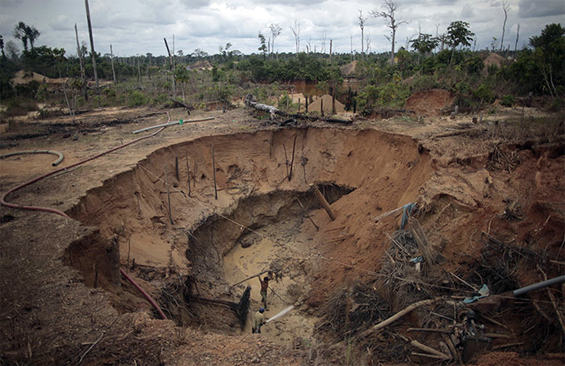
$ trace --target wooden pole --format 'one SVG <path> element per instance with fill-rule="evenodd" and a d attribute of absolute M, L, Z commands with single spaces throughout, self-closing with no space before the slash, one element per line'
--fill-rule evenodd
<path fill-rule="evenodd" d="M 118 83 L 117 82 L 116 77 L 114 64 L 113 57 L 113 51 L 112 44 L 110 44 L 110 48 L 111 52 L 110 54 L 113 77 L 114 84 Z"/>
<path fill-rule="evenodd" d="M 99 93 L 99 84 L 97 76 L 96 60 L 95 59 L 96 53 L 95 53 L 93 37 L 91 22 L 89 7 L 88 0 L 85 0 L 85 4 L 87 16 L 87 21 L 88 25 L 90 42 L 91 48 L 91 52 L 93 67 L 94 76 L 96 85 L 96 89 L 98 95 Z"/>
<path fill-rule="evenodd" d="M 319 227 L 318 227 L 310 216 L 307 212 L 305 208 L 302 204 L 300 200 L 297 197 L 297 200 L 304 213 L 306 216 L 311 222 L 314 226 L 317 232 L 318 230 L 319 232 Z"/>
<path fill-rule="evenodd" d="M 170 193 L 167 174 L 166 167 L 166 165 L 164 165 L 164 169 L 165 181 L 167 190 L 168 204 L 168 212 L 171 225 L 175 225 L 174 224 L 172 217 L 172 214 L 170 198 Z"/>
<path fill-rule="evenodd" d="M 333 40 L 331 38 L 330 40 L 330 54 L 329 63 L 331 67 L 332 64 L 332 44 Z"/>
<path fill-rule="evenodd" d="M 292 175 L 293 165 L 295 157 L 295 148 L 297 136 L 296 134 L 294 137 L 293 145 L 292 156 L 290 166 L 290 170 L 288 176 L 288 180 L 291 181 Z"/>
<path fill-rule="evenodd" d="M 185 149 L 186 162 L 187 168 L 187 172 L 188 190 L 188 196 L 191 197 L 191 192 L 190 175 L 189 163 L 187 151 Z"/>
<path fill-rule="evenodd" d="M 271 272 L 271 270 L 265 270 L 259 273 L 248 277 L 230 286 L 232 287 L 236 286 L 244 282 L 253 278 L 261 275 L 268 272 Z"/>
<path fill-rule="evenodd" d="M 286 177 L 290 176 L 289 175 L 289 172 L 288 167 L 289 163 L 286 149 L 285 145 L 283 142 L 283 147 L 285 155 L 285 161 L 286 175 L 287 173 Z"/>
<path fill-rule="evenodd" d="M 119 239 L 118 236 L 114 236 L 110 241 L 107 251 L 109 258 L 111 269 L 111 277 L 113 285 L 121 289 L 120 261 Z"/>
<path fill-rule="evenodd" d="M 177 181 L 181 182 L 180 181 L 179 171 L 178 156 L 175 156 L 175 172 Z"/>
<path fill-rule="evenodd" d="M 324 197 L 323 195 L 315 184 L 310 184 L 310 186 L 313 190 L 318 200 L 323 208 L 325 209 L 332 221 L 334 221 L 336 218 L 335 212 L 332 209 L 327 201 Z"/>
<path fill-rule="evenodd" d="M 213 167 L 213 171 L 214 189 L 215 198 L 216 200 L 218 199 L 217 190 L 216 171 L 215 162 L 215 154 L 214 145 L 212 145 L 212 149 Z"/>

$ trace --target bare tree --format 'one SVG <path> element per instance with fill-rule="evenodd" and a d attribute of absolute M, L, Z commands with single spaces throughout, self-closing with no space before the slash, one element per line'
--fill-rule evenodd
<path fill-rule="evenodd" d="M 271 41 L 271 53 L 274 53 L 275 49 L 275 39 L 281 34 L 282 30 L 282 28 L 277 24 L 271 24 L 269 27 L 271 31 L 272 36 Z"/>
<path fill-rule="evenodd" d="M 366 52 L 367 54 L 370 53 L 370 48 L 371 50 L 370 46 L 371 42 L 370 34 L 371 33 L 367 34 L 365 38 L 366 46 Z"/>
<path fill-rule="evenodd" d="M 327 35 L 325 30 L 323 33 L 322 42 L 321 53 L 325 53 L 326 47 L 326 39 Z"/>
<path fill-rule="evenodd" d="M 78 29 L 76 23 L 75 24 L 75 31 L 77 47 L 77 55 L 79 59 L 80 70 L 81 74 L 82 92 L 85 99 L 86 100 L 88 100 L 88 95 L 86 85 L 86 77 L 84 63 L 84 56 L 81 50 L 78 34 Z"/>
<path fill-rule="evenodd" d="M 289 27 L 294 35 L 295 39 L 296 54 L 297 53 L 298 54 L 300 50 L 300 35 L 301 27 L 299 19 L 294 21 L 294 26 Z"/>
<path fill-rule="evenodd" d="M 364 57 L 364 26 L 367 19 L 366 17 L 363 17 L 362 10 L 357 10 L 359 11 L 358 22 L 359 25 L 361 30 L 361 58 L 363 61 Z"/>
<path fill-rule="evenodd" d="M 504 20 L 502 34 L 500 46 L 499 50 L 502 51 L 505 34 L 505 28 L 509 10 L 510 12 L 510 5 L 505 1 L 503 1 L 502 6 L 504 13 Z"/>
<path fill-rule="evenodd" d="M 517 31 L 515 45 L 514 56 L 516 59 L 517 50 L 517 46 L 519 39 L 520 24 L 518 24 L 517 27 Z"/>
<path fill-rule="evenodd" d="M 89 32 L 90 42 L 91 48 L 91 52 L 93 68 L 94 75 L 96 86 L 97 93 L 99 94 L 99 84 L 97 74 L 96 61 L 95 57 L 96 57 L 94 46 L 93 36 L 91 22 L 89 7 L 88 0 L 85 0 L 85 4 L 87 17 L 87 21 Z"/>
<path fill-rule="evenodd" d="M 376 18 L 380 17 L 385 19 L 388 23 L 387 25 L 391 30 L 391 64 L 395 63 L 394 62 L 395 52 L 395 48 L 396 32 L 398 27 L 403 24 L 407 24 L 409 21 L 397 20 L 395 14 L 395 13 L 399 6 L 399 5 L 392 0 L 384 0 L 384 1 L 381 7 L 385 10 L 380 12 L 376 10 L 370 12 L 371 15 Z"/>
<path fill-rule="evenodd" d="M 15 63 L 18 63 L 19 59 L 20 51 L 16 43 L 10 40 L 11 41 L 6 42 L 5 48 L 8 55 Z"/>

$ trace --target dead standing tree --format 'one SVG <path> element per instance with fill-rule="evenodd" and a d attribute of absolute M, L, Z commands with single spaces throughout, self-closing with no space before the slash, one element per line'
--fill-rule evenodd
<path fill-rule="evenodd" d="M 176 99 L 176 93 L 175 76 L 175 72 L 174 57 L 169 48 L 166 38 L 164 38 L 164 42 L 169 56 L 169 65 L 170 71 L 172 75 L 173 96 L 173 99 Z M 174 49 L 173 52 L 174 54 Z M 174 37 L 173 40 L 174 41 Z M 173 43 L 174 46 L 174 42 Z"/>
<path fill-rule="evenodd" d="M 380 12 L 375 10 L 370 12 L 371 15 L 376 18 L 380 17 L 385 19 L 388 23 L 387 25 L 391 30 L 391 64 L 394 64 L 395 50 L 396 32 L 398 27 L 403 24 L 407 24 L 409 22 L 401 20 L 399 22 L 396 18 L 395 13 L 399 6 L 399 5 L 392 0 L 384 0 L 382 7 L 386 10 Z"/>
<path fill-rule="evenodd" d="M 300 33 L 301 29 L 300 25 L 300 21 L 295 20 L 294 22 L 294 26 L 289 27 L 294 35 L 295 39 L 296 54 L 297 52 L 297 55 L 300 51 Z"/>
<path fill-rule="evenodd" d="M 359 10 L 358 23 L 360 27 L 361 31 L 361 55 L 362 61 L 364 58 L 364 26 L 367 19 L 366 17 L 363 17 L 362 10 Z"/>
<path fill-rule="evenodd" d="M 84 63 L 84 56 L 81 50 L 79 42 L 78 31 L 76 23 L 75 24 L 75 31 L 77 46 L 77 53 L 79 60 L 80 63 L 81 81 L 82 86 L 81 87 L 83 96 L 86 101 L 88 101 L 88 96 L 86 86 L 86 79 Z"/>
<path fill-rule="evenodd" d="M 282 28 L 277 24 L 271 24 L 269 27 L 271 31 L 272 36 L 271 41 L 271 53 L 275 53 L 275 39 L 281 34 L 282 30 Z"/>
<path fill-rule="evenodd" d="M 502 6 L 504 13 L 504 19 L 502 33 L 501 41 L 499 51 L 502 51 L 504 46 L 503 44 L 505 35 L 505 28 L 507 20 L 509 9 L 510 11 L 510 5 L 505 1 L 503 1 Z"/>
<path fill-rule="evenodd" d="M 85 5 L 86 9 L 87 19 L 89 34 L 91 48 L 91 52 L 93 68 L 97 94 L 99 94 L 99 84 L 97 76 L 97 72 L 95 56 L 96 55 L 94 47 L 93 35 L 92 30 L 90 14 L 88 0 L 85 0 Z"/>

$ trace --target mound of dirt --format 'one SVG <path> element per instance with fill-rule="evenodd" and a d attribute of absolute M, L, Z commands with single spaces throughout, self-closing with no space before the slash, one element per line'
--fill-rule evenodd
<path fill-rule="evenodd" d="M 211 70 L 213 69 L 213 67 L 210 62 L 206 61 L 197 61 L 197 62 L 192 65 L 191 64 L 191 69 L 194 70 L 200 71 Z"/>
<path fill-rule="evenodd" d="M 492 65 L 496 65 L 498 68 L 502 64 L 506 62 L 506 59 L 502 56 L 499 55 L 495 53 L 489 53 L 487 57 L 483 60 L 484 66 L 484 71 L 488 70 L 488 68 Z"/>
<path fill-rule="evenodd" d="M 352 76 L 355 72 L 356 71 L 357 61 L 354 61 L 341 67 L 340 70 L 342 75 L 348 77 L 348 76 Z"/>
<path fill-rule="evenodd" d="M 31 71 L 19 70 L 14 76 L 11 80 L 12 85 L 22 85 L 27 84 L 33 81 L 40 83 L 51 84 L 55 85 L 67 83 L 68 78 L 50 78 L 40 74 Z"/>
<path fill-rule="evenodd" d="M 305 97 L 303 93 L 296 93 L 292 94 L 292 103 L 297 103 L 304 104 L 305 102 Z"/>
<path fill-rule="evenodd" d="M 438 116 L 441 114 L 441 110 L 449 106 L 453 101 L 453 97 L 449 91 L 438 89 L 423 91 L 415 93 L 406 100 L 406 109 L 412 110 L 421 115 Z"/>
<path fill-rule="evenodd" d="M 309 111 L 314 112 L 319 112 L 323 109 L 324 114 L 332 114 L 332 98 L 329 94 L 325 94 L 318 98 L 311 104 L 309 106 Z M 344 105 L 336 99 L 335 102 L 335 110 L 336 114 L 345 112 Z"/>

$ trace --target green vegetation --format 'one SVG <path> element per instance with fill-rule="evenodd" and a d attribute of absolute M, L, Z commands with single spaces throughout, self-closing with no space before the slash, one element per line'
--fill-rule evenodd
<path fill-rule="evenodd" d="M 41 33 L 37 29 L 22 22 L 14 27 L 14 34 L 22 43 L 24 51 L 20 52 L 14 42 L 7 46 L 0 36 L 0 97 L 7 117 L 38 109 L 36 102 L 59 105 L 63 111 L 67 106 L 62 86 L 54 87 L 37 79 L 27 84 L 15 85 L 10 82 L 18 70 L 37 73 L 48 78 L 69 78 L 64 89 L 74 110 L 110 106 L 138 106 L 168 107 L 172 96 L 196 107 L 204 107 L 210 103 L 227 107 L 236 99 L 252 92 L 261 103 L 277 104 L 281 109 L 291 112 L 298 112 L 284 84 L 299 82 L 315 85 L 316 94 L 331 93 L 350 110 L 357 106 L 356 112 L 368 115 L 390 109 L 402 109 L 411 93 L 437 88 L 449 90 L 454 94 L 461 111 L 475 111 L 490 106 L 497 98 L 502 106 L 515 106 L 529 95 L 545 97 L 548 110 L 563 109 L 565 93 L 565 29 L 559 24 L 549 24 L 536 36 L 530 38 L 528 47 L 519 51 L 498 53 L 499 61 L 485 66 L 485 60 L 490 52 L 470 50 L 474 35 L 469 24 L 462 21 L 453 21 L 442 36 L 437 37 L 424 33 L 409 42 L 410 49 L 401 48 L 395 53 L 394 64 L 390 63 L 390 52 L 379 54 L 326 54 L 312 52 L 269 54 L 269 44 L 264 34 L 258 33 L 258 54 L 245 55 L 234 49 L 231 43 L 219 47 L 219 54 L 210 55 L 198 49 L 186 56 L 181 50 L 174 57 L 175 69 L 171 67 L 169 58 L 150 54 L 112 58 L 110 54 L 96 54 L 97 73 L 100 81 L 100 90 L 96 90 L 92 61 L 85 43 L 80 47 L 83 55 L 85 79 L 81 78 L 80 59 L 62 49 L 33 45 Z M 356 60 L 355 70 L 345 76 L 340 68 Z M 355 78 L 355 87 L 344 88 L 344 78 Z"/>

